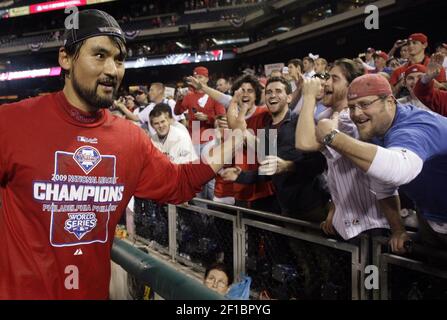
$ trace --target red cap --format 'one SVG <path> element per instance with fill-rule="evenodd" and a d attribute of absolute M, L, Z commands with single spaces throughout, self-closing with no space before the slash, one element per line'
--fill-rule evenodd
<path fill-rule="evenodd" d="M 414 33 L 409 36 L 408 40 L 418 41 L 424 44 L 428 42 L 428 39 L 426 35 L 422 33 Z"/>
<path fill-rule="evenodd" d="M 208 69 L 206 67 L 200 66 L 198 67 L 196 67 L 193 72 L 193 75 L 200 75 L 208 77 Z"/>
<path fill-rule="evenodd" d="M 405 79 L 409 74 L 417 72 L 426 73 L 426 66 L 420 64 L 416 64 L 408 67 L 405 71 Z"/>
<path fill-rule="evenodd" d="M 392 91 L 391 87 L 387 79 L 381 75 L 377 74 L 368 74 L 360 76 L 354 79 L 350 85 L 348 91 L 348 100 L 351 100 L 366 96 L 385 95 L 391 95 Z"/>
<path fill-rule="evenodd" d="M 382 57 L 385 61 L 388 61 L 389 57 L 388 56 L 385 52 L 381 51 L 376 51 L 375 53 L 375 57 L 376 56 Z"/>

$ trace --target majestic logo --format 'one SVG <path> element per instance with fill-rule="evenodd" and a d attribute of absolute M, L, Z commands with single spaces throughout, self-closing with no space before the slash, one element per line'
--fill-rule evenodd
<path fill-rule="evenodd" d="M 83 146 L 79 148 L 78 148 L 73 155 L 73 158 L 76 162 L 82 169 L 85 173 L 85 174 L 89 174 L 97 165 L 101 160 L 101 156 L 99 152 L 96 148 L 89 146 Z"/>
<path fill-rule="evenodd" d="M 96 138 L 90 138 L 82 136 L 77 136 L 77 141 L 87 143 L 97 144 L 98 143 L 98 139 Z"/>
<path fill-rule="evenodd" d="M 95 228 L 97 224 L 97 219 L 95 213 L 90 212 L 86 213 L 68 213 L 69 218 L 65 222 L 64 229 L 73 234 L 80 240 L 81 240 L 83 236 Z"/>

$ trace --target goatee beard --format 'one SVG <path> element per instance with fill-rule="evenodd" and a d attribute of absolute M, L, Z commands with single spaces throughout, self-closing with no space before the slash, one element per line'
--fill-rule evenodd
<path fill-rule="evenodd" d="M 83 87 L 76 79 L 73 72 L 72 81 L 73 89 L 81 99 L 87 103 L 88 105 L 96 110 L 102 109 L 106 109 L 112 106 L 113 102 L 116 97 L 116 90 L 117 92 L 115 81 L 113 81 L 113 91 L 111 98 L 106 97 L 102 97 L 97 94 L 97 91 L 99 83 L 97 82 L 94 89 L 88 89 Z"/>

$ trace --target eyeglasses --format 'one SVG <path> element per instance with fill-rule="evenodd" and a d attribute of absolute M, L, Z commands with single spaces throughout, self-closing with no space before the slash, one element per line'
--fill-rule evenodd
<path fill-rule="evenodd" d="M 355 111 L 355 108 L 357 108 L 361 110 L 365 110 L 369 108 L 369 106 L 378 101 L 379 100 L 384 99 L 381 97 L 378 98 L 369 102 L 361 102 L 354 104 L 352 104 L 348 106 L 351 112 Z"/>
<path fill-rule="evenodd" d="M 317 73 L 313 75 L 313 78 L 318 78 L 324 80 L 328 80 L 330 77 L 329 73 Z"/>
<path fill-rule="evenodd" d="M 216 286 L 219 288 L 223 288 L 227 287 L 227 283 L 223 282 L 225 281 L 220 280 L 216 282 L 216 280 L 215 278 L 208 278 L 205 280 L 208 285 L 212 286 L 216 283 Z"/>

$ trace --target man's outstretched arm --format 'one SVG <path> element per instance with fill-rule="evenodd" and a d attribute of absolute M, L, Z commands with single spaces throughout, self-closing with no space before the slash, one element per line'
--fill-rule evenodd
<path fill-rule="evenodd" d="M 142 157 L 143 165 L 142 170 L 138 174 L 139 179 L 135 190 L 134 195 L 138 197 L 152 200 L 163 203 L 171 203 L 176 204 L 188 201 L 194 197 L 196 193 L 200 191 L 203 185 L 214 177 L 217 172 L 222 168 L 224 163 L 231 163 L 235 151 L 243 145 L 243 135 L 235 133 L 222 144 L 213 148 L 211 152 L 207 155 L 203 155 L 201 161 L 190 163 L 177 165 L 169 161 L 167 157 L 154 147 L 151 141 L 139 130 L 138 144 L 140 151 L 136 157 Z"/>

